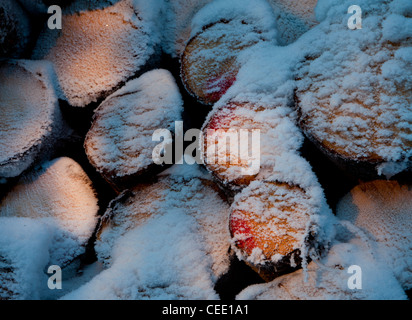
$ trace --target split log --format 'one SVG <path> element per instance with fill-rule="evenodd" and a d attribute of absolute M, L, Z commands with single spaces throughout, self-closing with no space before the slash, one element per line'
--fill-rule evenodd
<path fill-rule="evenodd" d="M 1 112 L 0 123 L 0 178 L 10 178 L 18 176 L 35 162 L 48 153 L 62 133 L 63 123 L 54 84 L 54 75 L 51 64 L 47 62 L 21 60 L 5 62 L 0 65 L 0 108 Z"/>
<path fill-rule="evenodd" d="M 309 258 L 309 251 L 318 250 L 322 247 L 321 240 L 317 244 L 315 225 L 312 220 L 318 209 L 311 204 L 311 199 L 302 188 L 285 183 L 275 182 L 255 182 L 237 195 L 231 208 L 230 225 L 233 247 L 239 257 L 243 260 L 267 282 L 283 274 L 291 272 L 301 267 L 303 259 L 306 263 Z"/>
<path fill-rule="evenodd" d="M 138 177 L 156 170 L 160 170 L 164 166 L 156 164 L 153 155 L 154 149 L 160 142 L 152 141 L 153 133 L 159 129 L 165 129 L 174 132 L 175 121 L 181 121 L 181 114 L 183 110 L 183 104 L 179 90 L 172 75 L 168 71 L 159 69 L 145 73 L 140 78 L 130 81 L 122 88 L 107 98 L 98 108 L 95 112 L 93 123 L 91 128 L 87 134 L 84 145 L 90 163 L 117 189 L 121 189 L 135 185 Z M 168 146 L 172 146 L 173 141 L 165 142 Z M 164 144 L 164 150 L 169 148 Z"/>
<path fill-rule="evenodd" d="M 412 289 L 412 262 L 409 258 L 412 247 L 412 194 L 411 185 L 400 184 L 395 181 L 377 180 L 363 183 L 352 189 L 350 193 L 343 197 L 338 204 L 337 209 L 337 216 L 342 219 L 349 221 L 366 232 L 377 244 L 380 257 L 388 267 L 392 269 L 398 280 L 405 289 Z"/>
<path fill-rule="evenodd" d="M 24 52 L 29 42 L 30 32 L 30 21 L 26 14 L 20 6 L 20 5 L 13 0 L 3 0 L 0 4 L 0 57 L 19 58 Z"/>
<path fill-rule="evenodd" d="M 152 18 L 147 9 L 142 11 L 134 7 L 134 2 L 130 0 L 123 0 L 109 6 L 96 3 L 91 4 L 80 0 L 73 3 L 71 7 L 64 9 L 62 20 L 62 30 L 51 30 L 45 27 L 38 41 L 33 54 L 33 59 L 45 59 L 53 62 L 63 91 L 70 105 L 77 107 L 84 107 L 109 95 L 137 73 L 142 71 L 150 59 L 158 55 L 153 27 Z"/>
<path fill-rule="evenodd" d="M 160 175 L 156 183 L 139 185 L 115 199 L 111 204 L 103 217 L 96 244 L 96 250 L 99 260 L 109 268 L 83 287 L 66 296 L 67 299 L 87 299 L 91 298 L 112 299 L 156 299 L 160 298 L 175 299 L 214 299 L 218 297 L 214 289 L 215 283 L 220 276 L 227 272 L 229 265 L 228 250 L 230 246 L 230 237 L 228 229 L 229 205 L 223 200 L 218 188 L 214 185 L 209 176 L 201 172 L 199 168 L 176 165 Z M 128 281 L 119 281 L 120 277 Z"/>

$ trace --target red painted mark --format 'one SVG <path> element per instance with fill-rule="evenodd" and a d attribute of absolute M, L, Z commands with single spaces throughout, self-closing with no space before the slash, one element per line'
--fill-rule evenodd
<path fill-rule="evenodd" d="M 238 240 L 236 243 L 238 248 L 245 251 L 246 253 L 251 254 L 252 251 L 257 245 L 255 241 L 254 237 L 252 233 L 252 229 L 249 226 L 247 221 L 234 217 L 231 220 L 231 229 L 234 236 L 240 236 L 246 240 Z"/>

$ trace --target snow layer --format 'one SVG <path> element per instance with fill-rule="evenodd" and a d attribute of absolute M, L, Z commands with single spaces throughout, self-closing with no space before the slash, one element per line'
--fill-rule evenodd
<path fill-rule="evenodd" d="M 62 88 L 70 104 L 78 107 L 82 107 L 98 100 L 138 72 L 155 52 L 155 48 L 160 41 L 156 21 L 159 13 L 155 5 L 148 5 L 148 1 L 134 0 L 123 0 L 111 5 L 92 4 L 82 1 L 76 2 L 64 12 L 62 20 L 63 27 L 61 31 L 44 28 L 33 54 L 33 59 L 45 59 L 53 62 Z"/>
<path fill-rule="evenodd" d="M 44 163 L 41 168 L 22 177 L 17 184 L 6 196 L 3 200 L 0 207 L 0 220 L 13 217 L 15 222 L 19 225 L 23 225 L 29 219 L 43 225 L 47 232 L 52 235 L 52 241 L 45 250 L 49 252 L 50 258 L 50 264 L 56 264 L 63 267 L 81 254 L 85 252 L 85 246 L 93 232 L 97 223 L 97 213 L 98 209 L 97 200 L 89 178 L 80 166 L 74 160 L 67 158 L 60 158 Z M 16 237 L 20 237 L 20 233 L 16 233 Z M 15 254 L 24 254 L 16 252 Z"/>
<path fill-rule="evenodd" d="M 298 69 L 297 96 L 305 130 L 309 136 L 320 143 L 331 152 L 336 152 L 342 157 L 357 161 L 409 163 L 412 154 L 411 117 L 411 92 L 412 78 L 406 70 L 410 69 L 410 62 L 404 55 L 410 49 L 412 32 L 411 19 L 403 5 L 404 1 L 375 1 L 365 0 L 357 3 L 363 10 L 362 30 L 350 30 L 347 25 L 350 14 L 344 14 L 350 5 L 350 1 L 320 1 L 317 8 L 317 15 L 323 22 L 304 36 L 300 46 L 311 43 L 305 53 L 308 58 Z M 392 174 L 405 169 L 409 165 L 401 165 Z M 380 172 L 386 171 L 380 167 Z"/>
<path fill-rule="evenodd" d="M 173 77 L 169 71 L 158 69 L 146 73 L 139 78 L 128 82 L 125 86 L 107 98 L 95 112 L 94 121 L 85 141 L 86 153 L 91 163 L 109 179 L 119 177 L 129 176 L 143 171 L 154 163 L 152 155 L 154 148 L 160 143 L 152 140 L 152 135 L 158 129 L 166 129 L 174 133 L 174 121 L 181 121 L 181 116 L 183 109 L 183 102 L 178 88 Z"/>
<path fill-rule="evenodd" d="M 224 20 L 228 21 L 235 20 L 243 21 L 254 26 L 258 30 L 267 35 L 267 39 L 273 39 L 276 34 L 274 21 L 272 11 L 266 0 L 254 0 L 250 1 L 246 0 L 215 0 L 203 7 L 195 16 L 192 21 L 191 32 L 192 37 L 201 32 L 204 27 L 217 22 Z"/>
<path fill-rule="evenodd" d="M 0 177 L 14 177 L 19 175 L 31 165 L 39 157 L 40 153 L 51 147 L 56 139 L 60 136 L 63 125 L 57 97 L 59 91 L 56 85 L 56 76 L 50 63 L 43 61 L 14 60 L 4 64 L 0 67 L 0 107 L 1 111 L 0 126 Z"/>
<path fill-rule="evenodd" d="M 314 261 L 309 264 L 306 271 L 302 270 L 280 277 L 269 283 L 250 286 L 242 291 L 235 299 L 242 300 L 407 300 L 406 295 L 388 268 L 383 264 L 378 263 L 367 244 L 360 239 L 355 237 L 347 242 L 334 244 L 326 257 L 319 261 Z M 348 273 L 349 267 L 353 265 L 361 266 L 361 289 L 351 289 L 347 286 L 353 273 Z"/>
<path fill-rule="evenodd" d="M 7 299 L 27 299 L 34 300 L 40 298 L 39 293 L 42 286 L 47 286 L 47 277 L 44 271 L 50 258 L 48 248 L 52 245 L 54 232 L 52 227 L 37 220 L 20 217 L 0 217 L 0 300 Z"/>
<path fill-rule="evenodd" d="M 400 185 L 394 181 L 388 181 L 378 180 L 372 182 L 364 183 L 355 187 L 351 192 L 341 199 L 337 207 L 337 216 L 343 220 L 347 220 L 363 230 L 377 243 L 377 248 L 383 263 L 391 269 L 399 281 L 405 289 L 412 289 L 412 283 L 412 194 L 411 185 Z"/>
<path fill-rule="evenodd" d="M 213 288 L 217 278 L 229 269 L 228 251 L 230 244 L 228 225 L 228 204 L 223 201 L 207 175 L 201 172 L 196 166 L 176 165 L 159 177 L 159 182 L 149 185 L 141 185 L 132 190 L 130 196 L 122 195 L 111 204 L 104 217 L 105 221 L 96 245 L 96 249 L 99 259 L 110 267 L 79 289 L 63 298 L 68 299 L 218 299 L 217 295 Z"/>

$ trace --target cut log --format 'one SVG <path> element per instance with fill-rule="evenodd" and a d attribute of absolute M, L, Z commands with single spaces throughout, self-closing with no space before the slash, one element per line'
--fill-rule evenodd
<path fill-rule="evenodd" d="M 129 82 L 122 88 L 107 98 L 95 112 L 93 124 L 86 137 L 85 144 L 86 153 L 91 164 L 112 184 L 119 189 L 136 184 L 136 178 L 156 168 L 161 168 L 161 165 L 156 165 L 153 156 L 153 151 L 160 142 L 152 141 L 153 133 L 159 129 L 165 129 L 174 132 L 175 121 L 181 121 L 181 114 L 183 110 L 183 103 L 178 88 L 172 75 L 168 71 L 159 69 L 145 73 L 139 78 Z M 169 141 L 167 145 L 171 146 L 173 141 Z"/>
<path fill-rule="evenodd" d="M 219 298 L 213 288 L 218 277 L 227 272 L 229 265 L 228 250 L 230 246 L 230 237 L 228 229 L 229 205 L 224 201 L 210 178 L 194 166 L 192 168 L 176 165 L 160 175 L 157 183 L 137 186 L 129 192 L 126 192 L 113 201 L 103 217 L 103 222 L 98 234 L 96 249 L 99 260 L 105 263 L 109 268 L 83 287 L 68 295 L 67 299 L 192 299 L 214 299 Z"/>
<path fill-rule="evenodd" d="M 238 58 L 243 51 L 262 41 L 268 41 L 275 42 L 275 31 L 269 6 L 266 2 L 258 1 L 252 4 L 245 1 L 213 1 L 199 12 L 194 19 L 191 39 L 188 42 L 181 58 L 181 76 L 186 89 L 192 95 L 200 102 L 206 105 L 211 105 L 218 101 L 235 82 L 240 65 Z"/>
<path fill-rule="evenodd" d="M 56 265 L 63 269 L 71 264 L 81 255 L 85 253 L 85 248 L 96 227 L 98 220 L 97 216 L 98 208 L 96 196 L 90 180 L 80 166 L 70 158 L 59 158 L 50 162 L 44 163 L 42 167 L 22 177 L 3 200 L 0 209 L 0 271 L 0 299 L 41 299 L 41 292 L 47 291 L 47 280 L 50 276 L 45 273 L 51 265 Z"/>
<path fill-rule="evenodd" d="M 337 216 L 342 219 L 349 221 L 366 232 L 371 238 L 377 242 L 379 255 L 385 264 L 392 269 L 398 280 L 405 289 L 412 289 L 412 262 L 410 258 L 412 246 L 412 185 L 401 185 L 395 181 L 377 180 L 375 181 L 363 183 L 357 186 L 338 203 L 337 210 Z"/>
<path fill-rule="evenodd" d="M 50 262 L 63 267 L 81 254 L 85 253 L 85 247 L 94 230 L 97 223 L 97 213 L 98 209 L 96 196 L 90 180 L 79 164 L 69 158 L 60 158 L 44 163 L 39 169 L 21 177 L 18 183 L 7 195 L 3 200 L 0 209 L 0 220 L 4 217 L 18 217 L 34 219 L 50 226 L 54 233 L 54 239 L 50 246 Z"/>
<path fill-rule="evenodd" d="M 32 165 L 35 161 L 44 156 L 62 134 L 63 122 L 53 81 L 53 73 L 51 64 L 44 62 L 37 62 L 20 60 L 6 62 L 0 65 L 0 108 L 1 112 L 0 123 L 0 178 L 9 178 L 18 176 Z"/>
<path fill-rule="evenodd" d="M 24 52 L 29 42 L 30 32 L 30 23 L 27 16 L 18 3 L 13 0 L 2 0 L 0 4 L 0 57 L 19 58 Z"/>
<path fill-rule="evenodd" d="M 310 226 L 312 216 L 317 213 L 311 202 L 310 198 L 302 188 L 285 183 L 273 182 L 255 182 L 236 196 L 231 208 L 230 227 L 234 248 L 239 256 L 267 282 L 282 274 L 292 271 L 302 266 L 302 259 L 306 260 L 310 247 L 315 247 L 314 240 L 316 235 Z"/>
<path fill-rule="evenodd" d="M 304 62 L 298 72 L 296 104 L 300 117 L 300 124 L 306 135 L 327 155 L 340 166 L 367 177 L 384 174 L 388 177 L 411 168 L 412 150 L 412 111 L 410 107 L 412 102 L 411 79 L 402 71 L 407 69 L 409 64 L 405 49 L 402 45 L 386 43 L 371 43 L 367 49 L 356 47 L 345 55 L 341 52 L 341 44 L 332 44 L 326 52 L 315 58 L 311 58 Z M 359 172 L 358 168 L 365 168 L 365 172 Z M 357 43 L 355 39 L 349 38 L 353 42 Z"/>
<path fill-rule="evenodd" d="M 62 19 L 63 30 L 51 30 L 45 27 L 39 39 L 33 54 L 33 59 L 45 59 L 53 62 L 62 88 L 70 105 L 78 107 L 83 107 L 104 98 L 141 70 L 148 63 L 149 59 L 157 54 L 155 41 L 156 37 L 152 28 L 153 24 L 151 19 L 157 19 L 148 14 L 148 10 L 140 10 L 134 7 L 134 2 L 130 0 L 122 0 L 110 6 L 97 3 L 92 4 L 80 0 L 73 3 L 72 7 L 65 9 Z"/>
<path fill-rule="evenodd" d="M 264 107 L 263 105 L 248 103 L 230 102 L 224 106 L 212 111 L 202 129 L 204 138 L 203 147 L 203 156 L 207 168 L 222 186 L 232 191 L 238 191 L 248 185 L 254 180 L 263 180 L 271 175 L 277 159 L 289 152 L 297 152 L 300 147 L 303 137 L 299 130 L 290 118 L 286 117 L 274 107 Z M 248 151 L 247 155 L 242 155 L 242 148 Z M 216 155 L 217 159 L 212 156 L 211 160 L 209 155 Z M 252 167 L 257 166 L 257 171 Z"/>

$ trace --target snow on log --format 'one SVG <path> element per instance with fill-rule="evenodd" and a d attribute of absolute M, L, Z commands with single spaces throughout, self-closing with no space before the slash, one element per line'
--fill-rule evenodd
<path fill-rule="evenodd" d="M 27 218 L 8 218 L 1 216 L 0 223 L 0 300 L 33 300 L 40 299 L 42 289 L 47 286 L 48 275 L 43 272 L 49 261 L 49 250 L 50 244 L 53 240 L 52 237 L 54 230 L 48 226 L 36 220 Z"/>
<path fill-rule="evenodd" d="M 383 264 L 379 263 L 368 246 L 359 238 L 355 238 L 346 243 L 337 243 L 332 246 L 327 256 L 318 261 L 311 261 L 306 270 L 299 270 L 290 274 L 284 275 L 268 283 L 253 285 L 243 290 L 235 299 L 242 300 L 407 300 L 406 294 L 389 269 Z M 353 270 L 349 274 L 350 266 L 358 266 L 362 269 Z M 356 280 L 349 277 L 359 275 Z M 357 289 L 349 286 L 358 285 Z"/>
<path fill-rule="evenodd" d="M 248 1 L 228 1 L 216 0 L 202 8 L 194 18 L 192 22 L 192 33 L 181 58 L 181 76 L 186 89 L 191 94 L 200 102 L 207 105 L 212 105 L 220 99 L 236 80 L 237 74 L 240 67 L 237 57 L 245 50 L 263 41 L 275 42 L 275 29 L 273 23 L 270 6 L 265 2 L 259 0 L 252 3 Z"/>
<path fill-rule="evenodd" d="M 154 148 L 161 142 L 152 140 L 154 132 L 160 128 L 174 132 L 175 121 L 181 121 L 181 116 L 183 109 L 183 102 L 178 88 L 173 77 L 168 70 L 157 69 L 143 74 L 140 78 L 130 81 L 122 88 L 107 98 L 98 108 L 95 112 L 93 124 L 87 135 L 84 143 L 87 156 L 92 165 L 111 183 L 121 189 L 124 185 L 135 184 L 134 179 L 157 166 L 153 157 Z M 173 141 L 165 141 L 170 147 Z M 164 144 L 164 149 L 168 148 Z"/>
<path fill-rule="evenodd" d="M 143 1 L 123 0 L 111 5 L 104 3 L 95 3 L 91 4 L 86 1 L 79 0 L 74 2 L 70 7 L 64 9 L 61 30 L 51 30 L 45 27 L 39 39 L 33 54 L 33 59 L 45 59 L 53 62 L 62 88 L 70 105 L 78 107 L 83 107 L 108 95 L 137 73 L 148 63 L 149 59 L 157 54 L 156 46 L 160 40 L 155 25 L 157 19 L 155 6 L 151 6 Z"/>
<path fill-rule="evenodd" d="M 339 164 L 348 168 L 365 168 L 358 172 L 371 175 L 385 175 L 389 177 L 411 168 L 412 148 L 412 103 L 411 77 L 403 71 L 410 68 L 410 31 L 396 27 L 398 19 L 407 26 L 411 19 L 398 13 L 400 9 L 395 11 L 390 3 L 375 6 L 374 2 L 366 1 L 362 10 L 366 10 L 373 19 L 366 20 L 367 26 L 360 33 L 350 29 L 345 24 L 334 22 L 344 4 L 340 5 L 332 10 L 325 21 L 311 35 L 308 42 L 312 45 L 305 59 L 298 68 L 297 73 L 296 105 L 300 116 L 300 125 L 306 134 L 322 151 Z"/>
<path fill-rule="evenodd" d="M 245 261 L 250 266 L 267 282 L 282 274 L 290 272 L 302 266 L 302 259 L 305 265 L 311 251 L 316 252 L 323 246 L 321 237 L 316 234 L 319 227 L 315 221 L 319 209 L 314 206 L 311 197 L 302 188 L 285 183 L 277 182 L 260 182 L 256 181 L 237 195 L 231 207 L 230 226 L 233 247 L 241 260 Z"/>
<path fill-rule="evenodd" d="M 284 115 L 284 110 L 273 106 L 265 106 L 261 103 L 257 104 L 232 101 L 215 109 L 210 113 L 202 129 L 204 138 L 203 147 L 203 155 L 207 168 L 224 187 L 233 191 L 238 191 L 248 185 L 254 180 L 263 180 L 273 174 L 273 169 L 278 158 L 283 157 L 288 153 L 297 153 L 303 140 L 303 136 L 291 118 Z M 248 151 L 247 155 L 242 155 L 242 148 Z M 217 158 L 210 158 L 207 154 L 215 154 Z M 255 163 L 257 170 L 252 170 Z"/>
<path fill-rule="evenodd" d="M 318 23 L 315 16 L 315 8 L 318 0 L 268 0 L 273 9 L 276 16 L 276 25 L 278 32 L 278 42 L 282 45 L 287 45 L 295 41 L 303 34 L 312 28 Z"/>
<path fill-rule="evenodd" d="M 0 57 L 18 58 L 24 51 L 29 41 L 30 33 L 30 23 L 27 16 L 18 3 L 13 0 L 2 0 L 0 4 Z"/>
<path fill-rule="evenodd" d="M 229 205 L 223 200 L 219 191 L 207 175 L 196 165 L 189 167 L 176 165 L 159 175 L 157 183 L 137 186 L 129 192 L 124 193 L 111 203 L 103 218 L 96 244 L 96 250 L 99 260 L 104 262 L 108 268 L 82 287 L 65 297 L 70 299 L 219 299 L 213 287 L 219 277 L 227 272 L 229 267 L 228 250 L 230 246 L 230 238 L 228 229 Z"/>
<path fill-rule="evenodd" d="M 59 158 L 43 164 L 40 168 L 21 177 L 19 181 L 5 197 L 2 202 L 0 209 L 0 220 L 4 217 L 21 217 L 43 222 L 53 228 L 54 242 L 50 244 L 50 261 L 62 267 L 84 252 L 84 247 L 94 230 L 97 222 L 97 213 L 98 209 L 96 196 L 90 180 L 79 164 L 69 158 Z"/>
<path fill-rule="evenodd" d="M 412 248 L 412 194 L 411 185 L 402 185 L 395 181 L 377 180 L 358 185 L 348 194 L 339 201 L 337 208 L 337 216 L 342 219 L 349 221 L 366 232 L 373 240 L 377 242 L 379 255 L 383 263 L 392 269 L 394 274 L 405 289 L 412 289 L 412 260 L 411 256 Z"/>
<path fill-rule="evenodd" d="M 213 0 L 177 0 L 166 2 L 167 6 L 165 8 L 165 19 L 167 27 L 164 30 L 162 47 L 165 52 L 175 58 L 180 57 L 184 50 L 187 42 L 190 38 L 191 30 L 191 22 L 196 13 L 204 6 Z"/>
<path fill-rule="evenodd" d="M 0 108 L 1 112 L 0 123 L 0 178 L 9 178 L 18 176 L 49 150 L 62 133 L 63 123 L 56 93 L 54 74 L 51 64 L 43 61 L 16 60 L 0 63 Z"/>
<path fill-rule="evenodd" d="M 37 299 L 41 297 L 41 291 L 47 288 L 47 280 L 48 276 L 45 272 L 51 264 L 63 268 L 85 252 L 85 247 L 94 231 L 98 221 L 97 214 L 98 209 L 97 200 L 91 181 L 81 167 L 73 160 L 69 158 L 59 158 L 45 163 L 37 170 L 23 176 L 2 201 L 0 208 L 0 271 L 0 299 Z"/>

